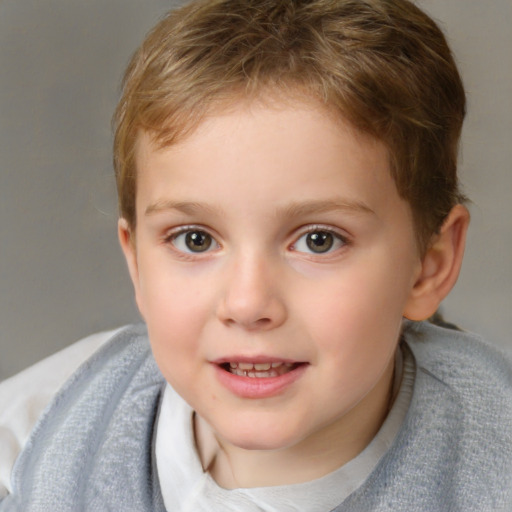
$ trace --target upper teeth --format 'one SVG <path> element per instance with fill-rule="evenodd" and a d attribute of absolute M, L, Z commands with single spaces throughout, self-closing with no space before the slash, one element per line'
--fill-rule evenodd
<path fill-rule="evenodd" d="M 258 371 L 267 371 L 272 368 L 276 368 L 282 365 L 290 367 L 294 365 L 291 363 L 276 362 L 268 363 L 258 363 L 236 362 L 230 362 L 229 365 L 231 369 L 239 369 L 245 371 L 249 371 L 253 370 Z"/>

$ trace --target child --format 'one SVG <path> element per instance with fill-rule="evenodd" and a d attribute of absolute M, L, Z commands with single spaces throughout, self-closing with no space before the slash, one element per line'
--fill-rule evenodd
<path fill-rule="evenodd" d="M 461 264 L 469 217 L 458 187 L 456 171 L 457 147 L 465 109 L 464 90 L 446 42 L 434 22 L 407 0 L 199 0 L 170 14 L 151 31 L 129 66 L 116 116 L 114 157 L 120 204 L 119 235 L 145 326 L 131 326 L 118 331 L 77 370 L 52 401 L 17 455 L 0 511 L 152 510 L 287 511 L 477 511 L 512 510 L 512 412 L 510 364 L 474 336 L 426 323 L 455 284 Z"/>

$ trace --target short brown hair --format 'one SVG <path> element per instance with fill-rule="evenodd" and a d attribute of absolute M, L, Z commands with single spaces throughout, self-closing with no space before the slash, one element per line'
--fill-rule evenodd
<path fill-rule="evenodd" d="M 115 116 L 114 162 L 119 196 L 120 214 L 135 228 L 136 171 L 134 162 L 137 137 L 141 130 L 149 131 L 162 146 L 172 144 L 195 128 L 204 116 L 218 105 L 240 97 L 260 94 L 273 89 L 285 94 L 300 92 L 314 97 L 364 132 L 382 141 L 389 149 L 391 170 L 399 194 L 411 204 L 420 250 L 424 249 L 453 206 L 464 199 L 458 188 L 457 169 L 458 144 L 465 111 L 465 95 L 460 77 L 445 38 L 435 22 L 408 0 L 198 0 L 171 12 L 155 26 L 133 57 L 124 77 L 122 95 Z"/>

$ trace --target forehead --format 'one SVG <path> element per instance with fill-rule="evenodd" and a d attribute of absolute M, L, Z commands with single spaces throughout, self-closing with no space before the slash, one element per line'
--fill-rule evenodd
<path fill-rule="evenodd" d="M 142 149 L 146 150 L 150 146 L 152 150 L 177 148 L 196 143 L 198 133 L 205 133 L 212 124 L 222 123 L 227 129 L 230 125 L 234 130 L 241 122 L 263 121 L 261 113 L 266 112 L 269 122 L 285 124 L 291 117 L 302 118 L 302 123 L 309 125 L 313 120 L 322 124 L 331 124 L 331 128 L 336 127 L 335 131 L 350 131 L 353 137 L 364 143 L 378 143 L 376 138 L 359 130 L 346 120 L 342 111 L 333 104 L 322 101 L 316 94 L 299 85 L 290 84 L 287 88 L 267 85 L 249 92 L 236 88 L 225 92 L 225 95 L 216 97 L 202 103 L 200 107 L 182 113 L 176 120 L 172 115 L 169 123 L 165 120 L 156 125 L 149 133 L 140 128 L 137 134 L 135 148 L 137 154 Z"/>
<path fill-rule="evenodd" d="M 170 129 L 175 135 L 170 144 L 166 143 L 167 129 L 164 122 L 160 131 L 149 133 L 140 129 L 136 139 L 135 150 L 137 170 L 140 171 L 149 155 L 154 157 L 166 153 L 184 154 L 188 149 L 192 150 L 204 147 L 213 142 L 222 153 L 232 148 L 235 141 L 239 143 L 244 139 L 256 142 L 273 140 L 275 144 L 269 144 L 264 149 L 269 150 L 271 146 L 275 146 L 281 154 L 286 155 L 287 142 L 295 142 L 302 137 L 313 143 L 303 148 L 294 148 L 298 151 L 302 149 L 304 153 L 319 153 L 322 137 L 313 136 L 320 132 L 329 132 L 330 137 L 325 140 L 325 144 L 340 142 L 344 139 L 356 149 L 364 147 L 364 152 L 371 147 L 374 154 L 377 150 L 379 160 L 387 166 L 389 158 L 388 152 L 383 143 L 351 125 L 334 107 L 325 104 L 312 95 L 297 88 L 292 88 L 286 91 L 275 89 L 265 89 L 249 97 L 234 93 L 231 100 L 219 100 L 205 106 L 204 111 L 198 114 L 192 113 L 184 117 L 183 126 Z"/>
<path fill-rule="evenodd" d="M 260 198 L 258 208 L 290 202 L 325 200 L 335 202 L 341 200 L 362 204 L 371 203 L 368 209 L 383 208 L 392 201 L 400 201 L 390 173 L 388 151 L 381 142 L 358 131 L 342 119 L 331 115 L 324 107 L 313 101 L 279 104 L 274 101 L 241 101 L 208 116 L 186 137 L 172 146 L 162 147 L 147 133 L 141 133 L 138 140 L 136 156 L 137 168 L 137 209 L 138 215 L 157 204 L 168 201 L 207 202 L 221 208 L 223 204 L 236 205 L 239 210 L 246 209 L 257 203 L 252 199 Z"/>

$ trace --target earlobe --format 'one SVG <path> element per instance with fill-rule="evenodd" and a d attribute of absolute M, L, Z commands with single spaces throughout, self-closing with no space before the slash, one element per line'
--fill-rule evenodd
<path fill-rule="evenodd" d="M 439 233 L 435 235 L 422 260 L 420 273 L 415 282 L 412 289 L 404 311 L 404 316 L 411 320 L 425 320 L 434 314 L 442 301 L 448 294 L 456 283 L 462 264 L 467 230 L 469 223 L 469 211 L 462 205 L 456 205 L 450 212 L 443 224 Z"/>

